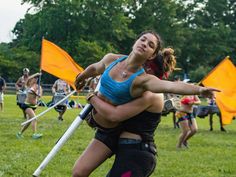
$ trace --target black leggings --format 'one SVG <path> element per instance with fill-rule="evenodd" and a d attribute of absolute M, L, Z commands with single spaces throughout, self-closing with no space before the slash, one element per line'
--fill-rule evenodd
<path fill-rule="evenodd" d="M 156 166 L 155 146 L 154 148 L 153 145 L 146 144 L 142 142 L 141 143 L 135 144 L 119 144 L 114 163 L 110 171 L 107 176 L 108 177 L 147 177 L 151 175 L 154 170 Z"/>

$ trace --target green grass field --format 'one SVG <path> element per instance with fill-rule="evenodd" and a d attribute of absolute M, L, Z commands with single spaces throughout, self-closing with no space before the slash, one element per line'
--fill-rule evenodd
<path fill-rule="evenodd" d="M 236 177 L 236 120 L 230 125 L 225 126 L 227 133 L 219 131 L 219 124 L 218 117 L 214 117 L 214 132 L 207 131 L 209 130 L 208 118 L 203 119 L 197 118 L 199 129 L 198 133 L 190 141 L 190 148 L 183 150 L 177 150 L 175 146 L 181 130 L 173 128 L 171 115 L 163 118 L 156 132 L 155 140 L 158 147 L 158 163 L 155 171 L 151 177 Z M 0 177 L 30 177 L 52 148 L 56 142 L 69 126 L 74 119 L 78 114 L 81 109 L 69 109 L 65 114 L 63 122 L 58 122 L 56 111 L 52 110 L 39 118 L 38 125 L 38 131 L 44 134 L 43 139 L 35 140 L 31 139 L 32 131 L 30 126 L 24 134 L 24 139 L 18 140 L 15 135 L 20 130 L 20 124 L 24 121 L 22 111 L 16 106 L 15 95 L 5 95 L 5 107 L 4 112 L 0 112 L 0 151 L 1 155 L 0 162 Z M 87 126 L 84 121 L 43 171 L 41 177 L 70 177 L 72 168 L 75 161 L 85 148 L 94 135 L 94 131 Z M 94 177 L 104 177 L 112 165 L 113 157 L 99 167 L 91 176 Z M 38 114 L 47 108 L 40 107 L 35 111 Z M 42 98 L 45 102 L 50 101 L 50 96 Z M 84 99 L 80 101 L 84 104 Z"/>

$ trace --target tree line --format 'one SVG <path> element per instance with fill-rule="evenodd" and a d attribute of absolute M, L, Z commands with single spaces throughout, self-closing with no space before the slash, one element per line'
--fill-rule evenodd
<path fill-rule="evenodd" d="M 9 82 L 14 82 L 22 73 L 22 68 L 27 67 L 31 69 L 31 73 L 39 71 L 41 43 L 43 37 L 59 46 L 69 53 L 76 62 L 85 68 L 90 64 L 100 60 L 105 53 L 112 52 L 126 54 L 130 52 L 133 43 L 137 35 L 143 31 L 149 29 L 155 30 L 162 38 L 164 47 L 170 47 L 174 48 L 177 58 L 177 66 L 183 69 L 173 74 L 179 74 L 188 73 L 192 80 L 198 82 L 216 65 L 226 56 L 230 56 L 236 62 L 236 2 L 233 0 L 171 0 L 22 0 L 22 3 L 30 3 L 32 6 L 26 14 L 24 18 L 18 21 L 12 31 L 15 36 L 11 43 L 0 43 L 0 74 Z M 47 83 L 52 83 L 55 78 L 47 74 L 43 74 L 42 82 Z"/>

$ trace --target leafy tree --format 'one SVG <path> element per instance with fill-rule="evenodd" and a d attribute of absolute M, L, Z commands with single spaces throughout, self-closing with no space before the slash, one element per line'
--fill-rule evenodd
<path fill-rule="evenodd" d="M 14 48 L 10 48 L 9 45 L 3 44 L 1 44 L 0 47 L 0 58 L 1 60 L 0 71 L 6 80 L 10 82 L 15 82 L 17 77 L 18 78 L 21 74 L 22 76 L 22 69 L 26 67 L 31 69 L 31 73 L 40 71 L 39 70 L 39 63 L 40 59 L 39 55 L 34 52 L 30 51 L 25 47 Z"/>
<path fill-rule="evenodd" d="M 187 50 L 184 55 L 189 61 L 185 67 L 192 69 L 205 65 L 210 67 L 214 66 L 221 60 L 226 56 L 232 53 L 235 48 L 235 43 L 229 42 L 233 40 L 230 37 L 235 29 L 232 29 L 230 23 L 232 23 L 232 10 L 230 10 L 229 5 L 230 1 L 224 0 L 215 1 L 211 0 L 206 1 L 202 0 L 194 0 L 192 4 L 187 4 L 188 13 L 186 19 L 191 30 L 192 34 L 189 39 L 189 43 L 186 43 L 185 48 L 189 50 Z M 233 41 L 236 39 L 234 37 Z"/>
<path fill-rule="evenodd" d="M 236 62 L 236 26 L 235 22 L 236 8 L 236 2 L 233 0 L 191 0 L 193 1 L 185 0 L 114 0 L 112 1 L 102 0 L 22 0 L 22 3 L 28 3 L 32 4 L 31 13 L 27 13 L 24 18 L 18 21 L 13 31 L 16 37 L 10 44 L 0 44 L 0 54 L 1 62 L 0 71 L 5 71 L 4 68 L 10 68 L 6 75 L 10 80 L 14 80 L 15 75 L 21 74 L 21 70 L 26 64 L 32 71 L 38 71 L 40 59 L 41 42 L 43 37 L 51 41 L 65 50 L 83 67 L 85 67 L 99 60 L 105 53 L 110 52 L 128 53 L 130 50 L 136 35 L 142 31 L 148 29 L 153 29 L 159 33 L 164 41 L 164 46 L 170 46 L 174 48 L 176 52 L 178 65 L 195 80 L 199 80 L 200 76 L 205 74 L 227 55 L 230 55 Z M 44 79 L 48 82 L 54 78 L 46 76 Z M 12 70 L 19 71 L 18 74 Z"/>
<path fill-rule="evenodd" d="M 102 55 L 103 57 L 108 51 L 104 50 L 98 43 L 94 41 L 95 42 L 89 42 L 82 40 L 79 43 L 79 45 L 75 46 L 77 51 L 80 51 L 77 56 L 79 56 L 76 58 L 79 58 L 78 63 L 82 63 L 82 65 L 81 66 L 85 68 L 87 66 L 90 64 L 100 60 Z M 109 51 L 113 52 L 117 52 L 111 45 Z M 88 56 L 86 58 L 82 57 L 84 56 Z"/>
<path fill-rule="evenodd" d="M 177 3 L 171 0 L 158 0 L 160 1 L 152 0 L 147 1 L 143 0 L 139 0 L 133 5 L 131 10 L 133 19 L 131 24 L 131 28 L 135 30 L 136 33 L 139 33 L 144 30 L 149 29 L 153 29 L 159 33 L 163 41 L 163 48 L 168 46 L 173 47 L 177 55 L 178 65 L 185 62 L 183 57 L 182 52 L 185 43 L 188 42 L 189 33 L 189 29 L 186 23 L 183 19 L 186 12 L 184 11 L 185 9 L 181 3 Z"/>
<path fill-rule="evenodd" d="M 199 82 L 206 76 L 206 73 L 209 73 L 211 69 L 210 67 L 202 65 L 202 66 L 197 67 L 195 70 L 191 70 L 189 73 L 189 75 L 191 79 L 191 81 L 198 83 Z"/>
<path fill-rule="evenodd" d="M 101 47 L 104 51 L 108 51 L 112 48 L 118 48 L 123 47 L 122 43 L 127 37 L 134 36 L 132 31 L 127 27 L 131 20 L 124 14 L 123 4 L 125 1 L 116 0 L 111 2 L 106 0 L 94 1 L 95 0 L 79 1 L 59 0 L 57 1 L 22 1 L 32 3 L 35 7 L 41 9 L 35 14 L 26 14 L 25 19 L 18 22 L 13 31 L 17 37 L 17 39 L 13 41 L 13 46 L 17 46 L 22 45 L 27 46 L 32 50 L 40 52 L 41 40 L 42 36 L 58 45 L 68 52 L 72 56 L 76 56 L 80 53 L 79 57 L 85 58 L 89 57 L 81 55 L 83 52 L 76 50 L 82 40 L 88 43 L 81 43 L 84 45 L 91 43 L 95 43 Z M 99 56 L 98 58 L 94 58 L 93 63 L 103 56 Z M 96 49 L 91 49 L 91 53 L 96 52 Z M 82 60 L 79 58 L 73 57 L 77 61 Z M 84 62 L 79 64 L 85 66 Z M 83 48 L 89 47 L 91 46 L 83 46 Z M 86 64 L 90 64 L 88 61 Z"/>

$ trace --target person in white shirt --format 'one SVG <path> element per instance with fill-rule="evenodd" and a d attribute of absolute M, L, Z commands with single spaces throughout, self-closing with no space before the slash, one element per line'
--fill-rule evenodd
<path fill-rule="evenodd" d="M 52 90 L 53 96 L 54 94 L 53 98 L 53 102 L 54 104 L 58 102 L 59 100 L 63 99 L 66 95 L 70 93 L 70 88 L 69 84 L 64 81 L 65 80 L 59 79 L 58 80 L 57 79 L 53 85 Z M 65 100 L 67 101 L 61 103 L 55 107 L 55 110 L 59 113 L 58 120 L 63 121 L 63 116 L 67 109 L 66 102 L 69 100 Z"/>
<path fill-rule="evenodd" d="M 26 91 L 26 84 L 28 80 L 30 71 L 28 68 L 23 68 L 23 74 L 22 76 L 18 78 L 17 83 L 16 81 L 15 86 L 17 93 L 16 91 L 17 96 L 17 100 L 16 101 L 18 106 L 21 107 L 21 104 L 24 104 L 26 97 L 27 92 Z M 26 118 L 26 113 L 23 111 L 24 118 Z"/>

